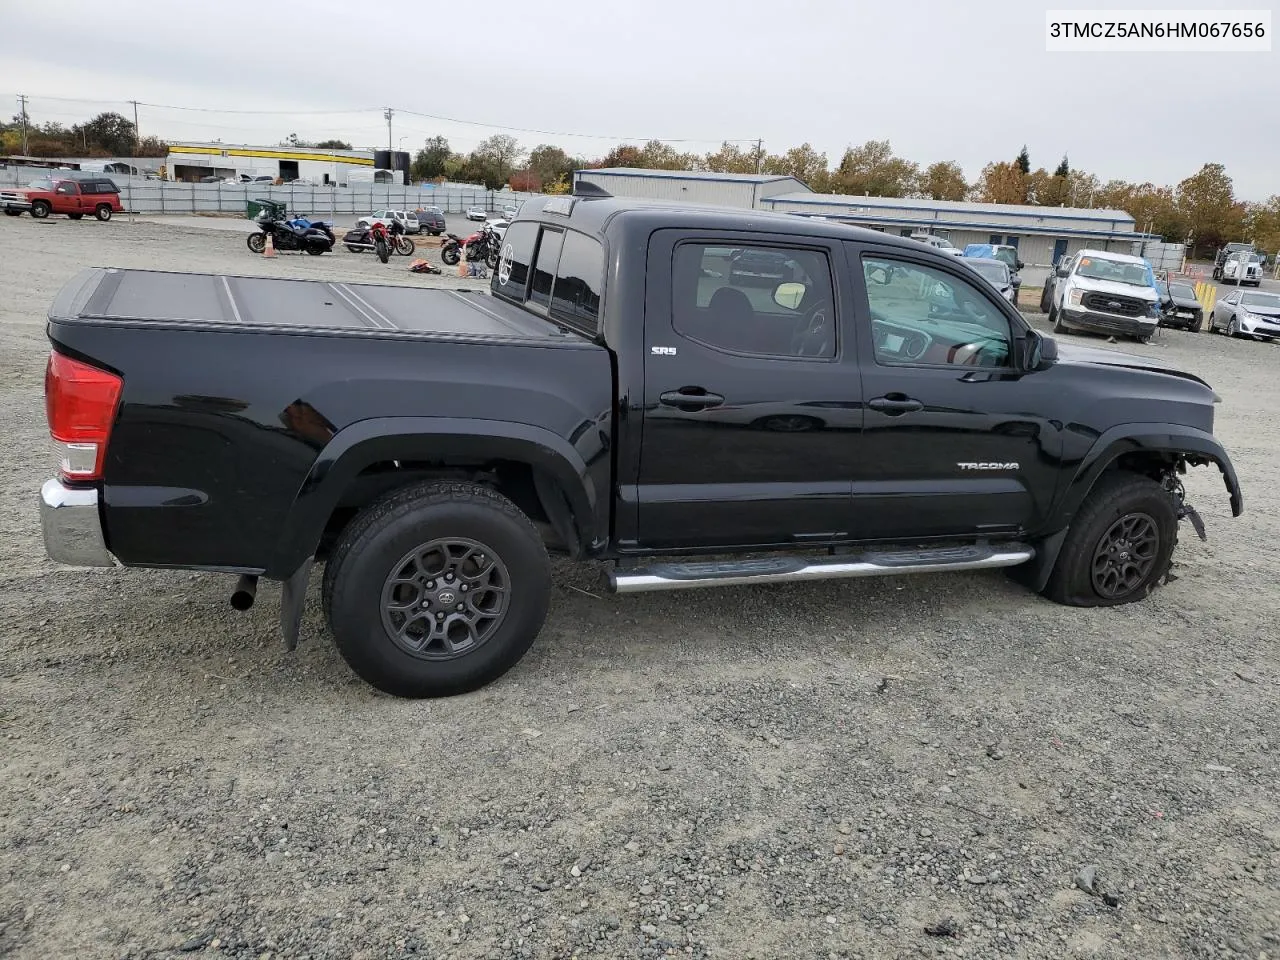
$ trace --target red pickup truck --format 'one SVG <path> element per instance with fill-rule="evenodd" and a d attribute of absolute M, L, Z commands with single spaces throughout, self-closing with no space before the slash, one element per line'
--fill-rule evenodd
<path fill-rule="evenodd" d="M 102 221 L 108 221 L 113 214 L 125 212 L 119 198 L 119 189 L 112 180 L 105 178 L 64 179 L 60 178 L 43 178 L 34 181 L 26 187 L 6 192 L 0 196 L 0 203 L 10 215 L 21 214 L 24 202 L 29 205 L 29 211 L 34 218 L 45 218 L 51 213 L 65 214 L 72 219 L 79 219 L 86 214 L 92 214 Z"/>

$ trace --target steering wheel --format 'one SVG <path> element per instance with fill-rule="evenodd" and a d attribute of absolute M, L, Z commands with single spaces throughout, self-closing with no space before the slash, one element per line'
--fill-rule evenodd
<path fill-rule="evenodd" d="M 802 321 L 796 332 L 792 337 L 791 349 L 793 356 L 806 357 L 818 357 L 834 355 L 834 322 L 832 305 L 829 300 L 819 299 L 805 311 Z"/>

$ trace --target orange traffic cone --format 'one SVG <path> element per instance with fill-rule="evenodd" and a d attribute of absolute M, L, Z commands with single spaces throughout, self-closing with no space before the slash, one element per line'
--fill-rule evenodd
<path fill-rule="evenodd" d="M 273 258 L 277 256 L 273 241 L 273 235 L 268 232 L 267 235 L 266 244 L 263 252 L 263 256 L 269 258 Z"/>

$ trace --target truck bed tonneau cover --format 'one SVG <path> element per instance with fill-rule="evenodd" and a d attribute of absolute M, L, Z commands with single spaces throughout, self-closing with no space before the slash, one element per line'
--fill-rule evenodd
<path fill-rule="evenodd" d="M 404 286 L 102 268 L 90 268 L 68 283 L 49 311 L 50 320 L 62 322 L 113 322 L 325 333 L 348 334 L 418 335 L 509 340 L 582 340 L 548 322 L 480 293 Z"/>

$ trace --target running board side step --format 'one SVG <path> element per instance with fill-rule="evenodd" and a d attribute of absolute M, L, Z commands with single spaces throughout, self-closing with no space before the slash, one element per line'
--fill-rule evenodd
<path fill-rule="evenodd" d="M 617 594 L 760 583 L 789 582 L 901 574 L 971 570 L 1014 566 L 1032 559 L 1036 553 L 1033 547 L 1022 543 L 1005 543 L 911 550 L 873 551 L 819 558 L 781 557 L 741 560 L 658 563 L 648 567 L 610 571 L 608 581 L 609 589 Z"/>

